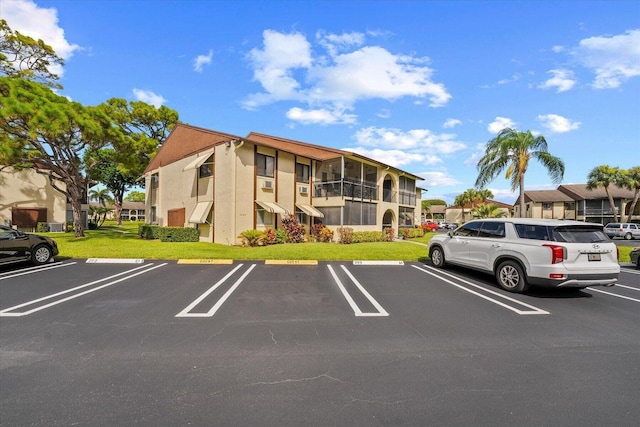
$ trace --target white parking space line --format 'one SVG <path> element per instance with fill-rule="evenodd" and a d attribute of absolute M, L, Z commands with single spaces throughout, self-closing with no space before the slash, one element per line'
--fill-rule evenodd
<path fill-rule="evenodd" d="M 588 288 L 589 291 L 593 291 L 599 293 L 605 294 L 619 298 L 620 298 L 640 303 L 640 299 L 633 298 L 609 292 L 598 289 L 592 288 Z M 624 286 L 624 287 L 632 289 L 637 290 L 637 289 Z M 617 285 L 615 286 L 619 286 L 621 285 Z"/>
<path fill-rule="evenodd" d="M 329 270 L 336 283 L 354 312 L 355 316 L 360 317 L 390 316 L 384 309 L 366 290 L 349 271 L 344 265 L 340 265 L 344 271 L 351 280 L 358 288 L 361 292 L 378 311 L 376 312 L 365 313 L 359 308 L 338 277 L 331 265 L 327 265 Z"/>
<path fill-rule="evenodd" d="M 152 264 L 139 267 L 101 279 L 70 289 L 50 295 L 18 305 L 4 309 L 0 311 L 0 317 L 16 317 L 25 316 L 62 303 L 107 287 L 148 272 L 157 268 L 167 265 L 167 262 L 156 266 Z M 128 276 L 110 282 L 103 285 L 86 290 L 35 308 L 27 311 L 19 312 L 13 311 L 18 309 L 36 304 L 40 302 L 52 299 L 62 295 L 70 293 L 126 274 Z M 144 269 L 144 270 L 133 273 L 134 271 Z"/>
<path fill-rule="evenodd" d="M 248 275 L 255 268 L 256 264 L 251 265 L 237 281 L 232 286 L 215 304 L 208 312 L 202 313 L 191 313 L 190 311 L 200 303 L 209 295 L 219 287 L 237 271 L 244 265 L 240 264 L 221 279 L 203 294 L 195 300 L 179 313 L 174 316 L 177 317 L 212 317 L 229 297 Z"/>
<path fill-rule="evenodd" d="M 57 263 L 51 264 L 44 267 L 42 266 L 36 266 L 23 269 L 17 272 L 8 272 L 0 274 L 0 280 L 3 280 L 24 275 L 37 273 L 48 270 L 57 268 L 64 267 L 76 264 L 76 262 L 65 263 L 59 262 Z"/>
<path fill-rule="evenodd" d="M 411 266 L 430 275 L 470 293 L 514 312 L 520 315 L 533 315 L 550 314 L 549 312 L 501 294 L 478 285 L 446 272 L 427 266 L 425 267 L 438 273 L 437 274 L 417 266 Z M 522 310 L 482 294 L 445 278 L 442 275 L 448 276 L 458 281 L 482 290 L 484 292 L 491 294 L 508 301 L 530 309 L 531 310 Z"/>
<path fill-rule="evenodd" d="M 630 286 L 618 284 L 617 284 L 613 287 L 616 288 L 623 288 L 632 290 L 636 291 L 640 291 L 640 288 L 638 288 Z"/>

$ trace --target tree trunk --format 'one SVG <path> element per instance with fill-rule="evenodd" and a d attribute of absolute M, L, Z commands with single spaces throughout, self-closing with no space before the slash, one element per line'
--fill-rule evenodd
<path fill-rule="evenodd" d="M 608 185 L 605 189 L 610 205 L 611 208 L 613 212 L 614 222 L 618 222 L 619 220 L 618 214 L 615 206 L 613 197 L 610 192 L 609 190 L 609 186 Z"/>
<path fill-rule="evenodd" d="M 524 189 L 524 178 L 523 176 L 520 180 L 519 188 L 520 212 L 520 218 L 525 218 L 525 210 Z"/>
<path fill-rule="evenodd" d="M 631 223 L 633 214 L 634 214 L 635 208 L 640 197 L 640 189 L 636 189 L 635 191 L 633 200 L 631 205 L 629 209 L 629 212 L 628 217 L 626 222 Z"/>
<path fill-rule="evenodd" d="M 81 237 L 85 237 L 84 232 L 84 225 L 82 221 L 81 201 L 79 194 L 74 197 L 70 198 L 72 210 L 74 227 L 74 235 L 76 238 Z"/>

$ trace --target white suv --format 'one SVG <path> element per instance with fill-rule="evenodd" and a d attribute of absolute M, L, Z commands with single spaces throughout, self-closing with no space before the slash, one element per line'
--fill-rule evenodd
<path fill-rule="evenodd" d="M 601 224 L 574 221 L 521 218 L 481 219 L 470 221 L 453 231 L 431 237 L 428 252 L 434 266 L 440 268 L 452 264 L 493 273 L 502 289 L 513 292 L 523 292 L 531 285 L 580 288 L 599 285 L 612 286 L 617 282 L 620 270 L 617 247 L 604 232 Z"/>
<path fill-rule="evenodd" d="M 640 238 L 640 225 L 632 223 L 610 223 L 605 226 L 604 232 L 611 238 L 620 237 L 626 240 L 632 240 L 630 239 Z"/>

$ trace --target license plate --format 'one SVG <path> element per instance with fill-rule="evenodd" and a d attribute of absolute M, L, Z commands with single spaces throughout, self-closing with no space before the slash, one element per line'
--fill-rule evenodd
<path fill-rule="evenodd" d="M 601 259 L 601 254 L 597 253 L 595 254 L 587 254 L 588 256 L 588 261 L 600 261 Z"/>

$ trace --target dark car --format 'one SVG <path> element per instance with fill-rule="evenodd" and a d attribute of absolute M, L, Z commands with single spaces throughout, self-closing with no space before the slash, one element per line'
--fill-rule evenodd
<path fill-rule="evenodd" d="M 18 262 L 29 261 L 35 265 L 41 265 L 48 262 L 59 253 L 57 245 L 55 241 L 48 237 L 24 233 L 5 226 L 0 226 L 0 265 Z"/>
<path fill-rule="evenodd" d="M 640 269 L 640 247 L 634 247 L 630 253 L 631 262 L 636 265 L 636 269 Z"/>

